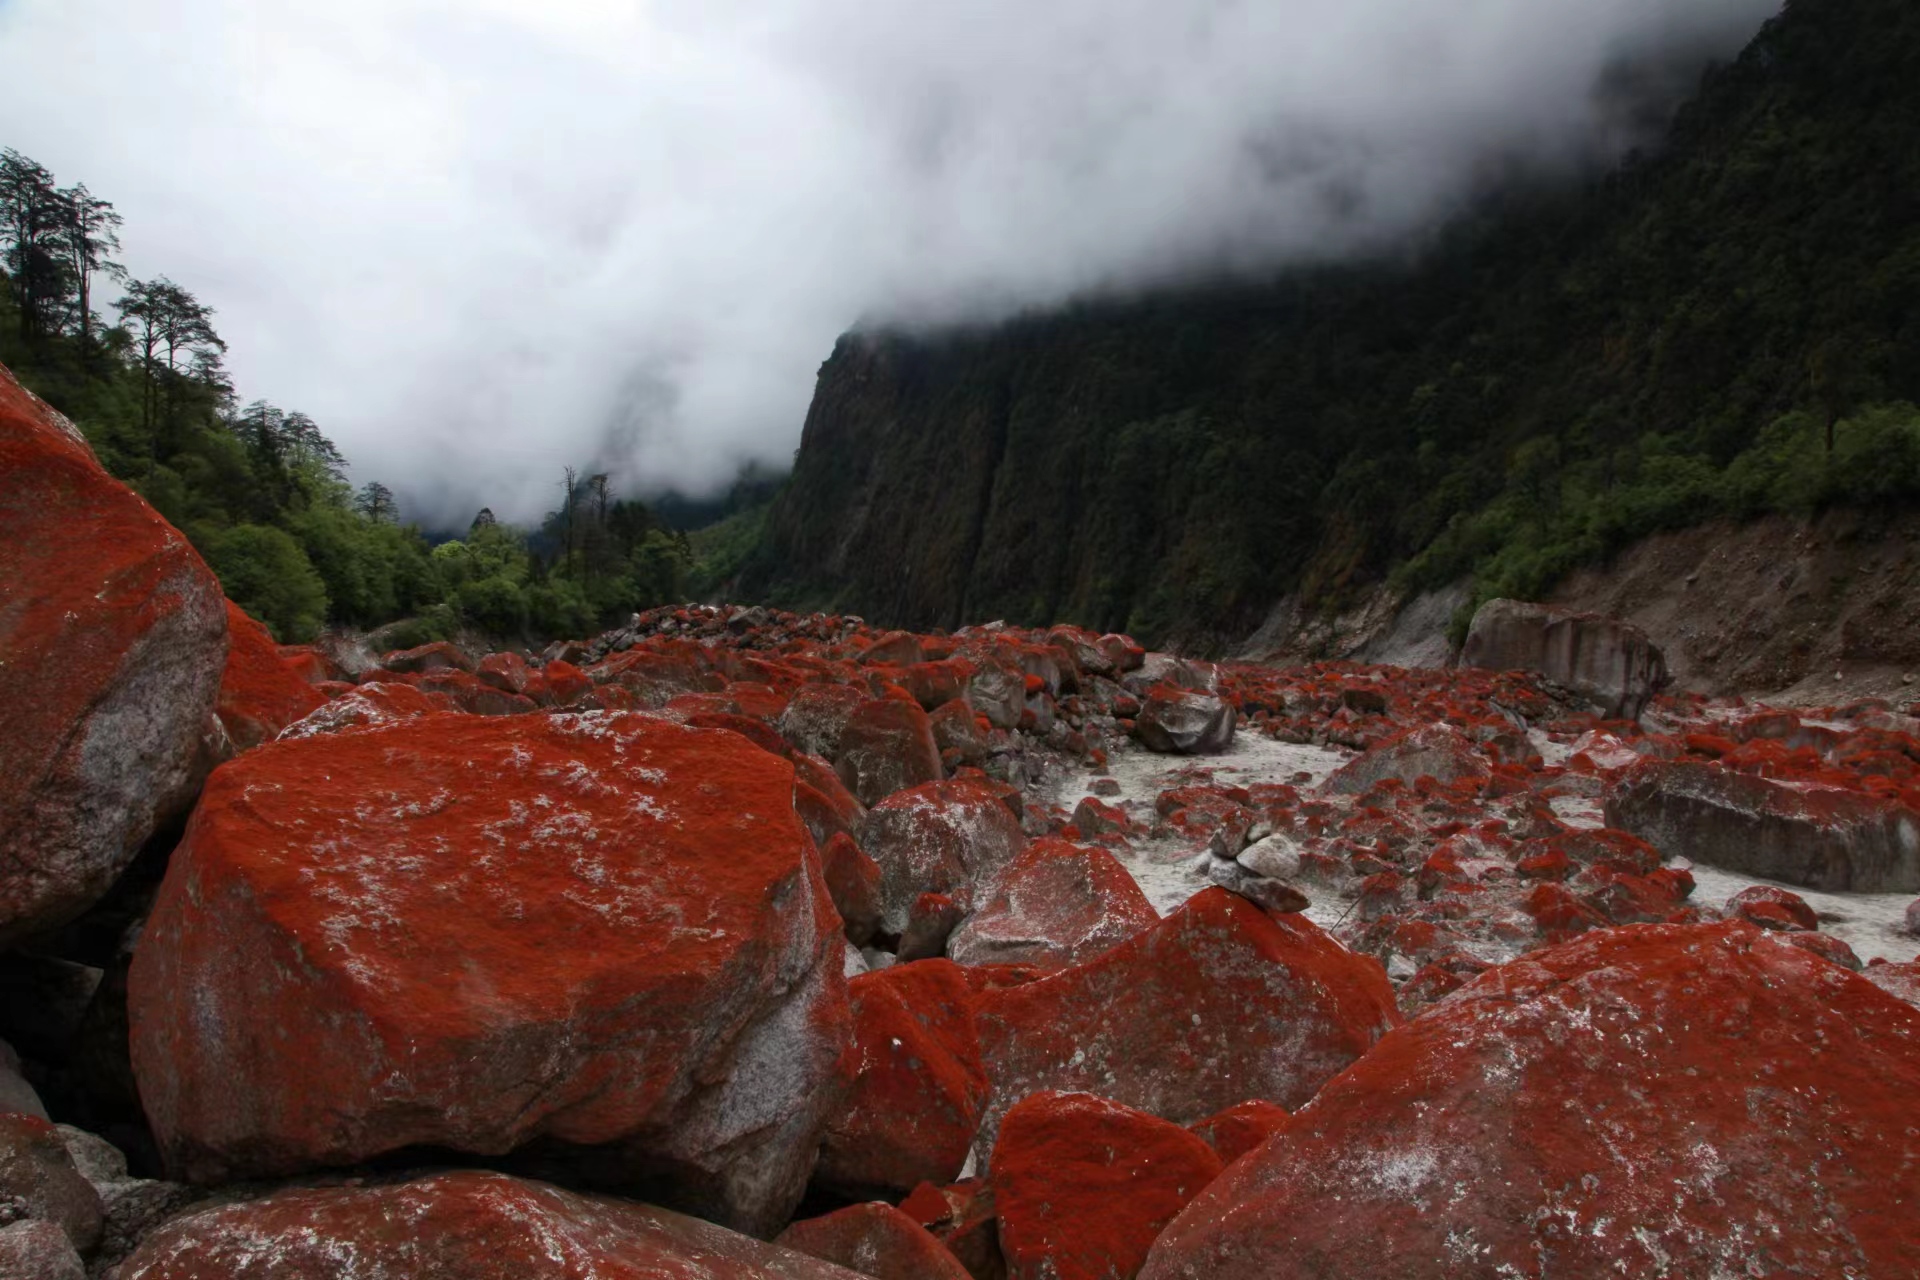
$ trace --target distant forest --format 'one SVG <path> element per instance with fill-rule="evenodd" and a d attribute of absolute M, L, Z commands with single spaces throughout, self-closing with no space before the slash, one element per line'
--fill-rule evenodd
<path fill-rule="evenodd" d="M 823 370 L 792 480 L 764 517 L 761 541 L 741 554 L 743 590 L 778 602 L 841 607 L 898 625 L 949 625 L 962 617 L 1071 622 L 1217 651 L 1244 639 L 1283 595 L 1332 612 L 1386 581 L 1413 590 L 1470 580 L 1476 596 L 1540 597 L 1565 575 L 1665 528 L 1825 507 L 1900 508 L 1920 500 L 1920 14 L 1910 0 L 1793 0 L 1733 64 L 1710 72 L 1660 148 L 1587 185 L 1513 184 L 1401 259 L 1295 269 L 1267 282 L 1093 303 L 955 335 L 866 332 L 845 337 Z"/>
<path fill-rule="evenodd" d="M 258 400 L 242 402 L 228 375 L 213 309 L 169 278 L 134 279 L 116 261 L 123 218 L 82 183 L 63 187 L 45 167 L 10 149 L 0 159 L 0 356 L 25 385 L 76 422 L 107 469 L 139 492 L 187 536 L 218 574 L 229 596 L 286 642 L 307 640 L 328 624 L 372 628 L 407 618 L 382 639 L 398 646 L 472 629 L 508 639 L 587 635 L 639 608 L 683 598 L 694 559 L 688 543 L 642 502 L 617 495 L 606 475 L 555 466 L 563 502 L 532 532 L 515 528 L 482 509 L 463 538 L 433 542 L 402 513 L 390 488 L 374 481 L 351 489 L 343 456 L 312 417 Z"/>

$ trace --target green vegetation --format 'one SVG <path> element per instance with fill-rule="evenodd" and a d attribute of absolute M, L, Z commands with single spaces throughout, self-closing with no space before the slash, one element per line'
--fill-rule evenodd
<path fill-rule="evenodd" d="M 824 369 L 793 479 L 769 515 L 767 540 L 747 560 L 749 587 L 903 623 L 950 626 L 964 619 L 1067 620 L 1206 647 L 1238 640 L 1287 592 L 1332 610 L 1383 579 L 1421 587 L 1472 577 L 1479 593 L 1538 595 L 1570 568 L 1602 559 L 1645 533 L 1722 516 L 1913 502 L 1914 402 L 1920 402 L 1920 146 L 1920 9 L 1896 0 L 1794 0 L 1733 64 L 1709 74 L 1659 150 L 1582 189 L 1509 187 L 1405 259 L 1292 272 L 1274 281 L 1094 305 L 943 338 L 877 333 L 844 338 Z"/>
<path fill-rule="evenodd" d="M 683 598 L 693 559 L 684 537 L 663 528 L 644 504 L 615 497 L 607 476 L 566 470 L 563 503 L 531 536 L 481 512 L 467 538 L 433 546 L 418 526 L 402 523 L 393 492 L 376 481 L 352 491 L 341 454 L 311 418 L 259 401 L 241 405 L 222 365 L 226 346 L 214 327 L 212 310 L 172 280 L 131 280 L 114 261 L 121 221 L 111 205 L 80 186 L 61 188 L 47 169 L 11 150 L 0 163 L 0 363 L 80 426 L 105 467 L 137 490 L 188 537 L 218 574 L 229 597 L 287 641 L 307 641 L 329 624 L 371 627 L 408 618 L 382 638 L 401 647 L 471 628 L 507 639 L 586 635 L 636 609 Z M 94 310 L 104 281 L 118 285 L 117 324 Z"/>

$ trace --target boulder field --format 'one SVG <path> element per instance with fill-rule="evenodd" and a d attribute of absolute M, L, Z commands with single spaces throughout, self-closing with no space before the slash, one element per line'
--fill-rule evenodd
<path fill-rule="evenodd" d="M 763 608 L 669 606 L 541 653 L 439 642 L 378 656 L 347 640 L 290 648 L 230 604 L 182 536 L 102 470 L 59 416 L 0 379 L 0 694 L 11 709 L 0 771 L 0 1274 L 43 1280 L 676 1280 L 1127 1280 L 1142 1277 L 1817 1276 L 1907 1280 L 1920 1272 L 1920 905 L 1913 873 L 1920 785 L 1920 707 L 1874 702 L 1791 711 L 1664 690 L 1656 656 L 1604 620 L 1500 611 L 1460 669 L 1206 663 L 1066 626 L 916 634 Z"/>

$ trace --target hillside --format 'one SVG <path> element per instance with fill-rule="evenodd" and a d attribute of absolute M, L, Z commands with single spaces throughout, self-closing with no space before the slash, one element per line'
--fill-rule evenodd
<path fill-rule="evenodd" d="M 1508 191 L 1407 259 L 1297 272 L 1269 282 L 1080 307 L 965 333 L 856 332 L 842 338 L 822 368 L 791 483 L 776 502 L 737 594 L 844 608 L 900 625 L 954 625 L 967 618 L 1068 621 L 1216 651 L 1246 636 L 1282 595 L 1333 611 L 1380 583 L 1423 589 L 1472 578 L 1472 595 L 1543 595 L 1575 568 L 1599 563 L 1647 534 L 1711 520 L 1904 505 L 1920 491 L 1920 174 L 1920 12 L 1892 0 L 1797 0 L 1730 65 L 1709 74 L 1660 149 L 1581 191 Z"/>

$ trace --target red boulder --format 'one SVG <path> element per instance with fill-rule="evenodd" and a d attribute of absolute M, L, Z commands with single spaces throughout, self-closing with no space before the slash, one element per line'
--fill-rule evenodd
<path fill-rule="evenodd" d="M 325 703 L 307 716 L 287 727 L 280 736 L 288 740 L 298 740 L 385 726 L 436 713 L 455 710 L 451 701 L 442 695 L 426 692 L 403 683 L 371 683 L 357 686 Z"/>
<path fill-rule="evenodd" d="M 958 966 L 936 959 L 900 965 L 857 977 L 848 984 L 853 1012 L 853 1042 L 856 1062 L 853 1086 L 829 1123 L 816 1177 L 824 1186 L 852 1195 L 900 1193 L 924 1181 L 945 1183 L 959 1176 L 988 1098 L 975 1021 L 975 997 Z"/>
<path fill-rule="evenodd" d="M 819 1217 L 796 1222 L 775 1238 L 775 1245 L 850 1269 L 874 1280 L 970 1280 L 969 1273 L 938 1239 L 900 1210 L 882 1201 L 856 1205 Z"/>
<path fill-rule="evenodd" d="M 215 708 L 226 652 L 226 603 L 215 578 L 182 536 L 141 499 L 105 473 L 73 426 L 23 389 L 0 367 L 0 581 L 5 601 L 0 630 L 0 695 L 7 723 L 0 737 L 0 947 L 77 915 L 107 890 L 154 830 L 190 805 L 209 764 L 200 747 Z"/>
<path fill-rule="evenodd" d="M 1860 978 L 1742 923 L 1634 926 L 1597 933 L 1496 968 L 1380 1042 L 1258 1153 L 1236 1164 L 1165 1231 L 1142 1274 L 1150 1280 L 1251 1280 L 1287 1274 L 1357 1280 L 1385 1276 L 1907 1276 L 1920 1274 L 1920 1169 L 1912 1100 L 1920 1094 L 1920 1014 Z"/>
<path fill-rule="evenodd" d="M 979 782 L 959 780 L 922 785 L 890 796 L 868 812 L 861 836 L 862 848 L 882 869 L 881 907 L 885 932 L 896 934 L 905 931 L 914 901 L 925 893 L 947 894 L 970 910 L 977 892 L 993 881 L 1025 848 L 1028 841 L 1018 819 L 993 789 Z"/>
<path fill-rule="evenodd" d="M 1042 1090 L 1089 1090 L 1178 1123 L 1189 1123 L 1253 1098 L 1297 1108 L 1400 1021 L 1392 989 L 1377 961 L 1351 953 L 1302 915 L 1272 916 L 1243 899 L 1216 888 L 1204 891 L 1150 930 L 1092 960 L 1044 979 L 981 994 L 978 1028 L 994 1096 L 976 1148 L 990 1151 L 997 1119 L 1022 1098 Z"/>
<path fill-rule="evenodd" d="M 863 804 L 872 805 L 899 791 L 943 778 L 944 770 L 926 713 L 911 700 L 884 698 L 862 702 L 841 731 L 833 759 L 836 770 L 848 788 Z"/>
<path fill-rule="evenodd" d="M 1029 1097 L 1007 1113 L 993 1150 L 991 1166 L 1001 1247 L 1010 1280 L 1128 1280 L 1137 1275 L 1155 1238 L 1189 1201 L 1220 1174 L 1223 1162 L 1207 1143 L 1177 1125 L 1090 1094 L 1045 1092 Z"/>
<path fill-rule="evenodd" d="M 133 1065 L 147 1113 L 171 1169 L 197 1182 L 353 1163 L 413 1145 L 499 1155 L 538 1141 L 544 1151 L 575 1150 L 578 1175 L 653 1191 L 754 1232 L 775 1229 L 800 1196 L 825 1119 L 837 1103 L 848 1023 L 840 932 L 810 840 L 791 807 L 791 767 L 730 733 L 687 729 L 644 714 L 494 718 L 442 715 L 260 748 L 217 771 L 170 865 L 133 963 L 129 996 Z"/>
<path fill-rule="evenodd" d="M 154 1232 L 119 1270 L 120 1280 L 506 1280 L 855 1280 L 855 1273 L 702 1221 L 634 1202 L 571 1193 L 549 1185 L 485 1172 L 462 1170 L 399 1184 L 293 1189 L 176 1217 Z"/>
<path fill-rule="evenodd" d="M 1065 968 L 1097 955 L 1152 927 L 1160 918 L 1129 872 L 1107 851 L 1052 838 L 1034 842 L 997 877 L 976 910 L 948 940 L 947 954 L 961 964 L 1020 963 L 1051 969 Z"/>
<path fill-rule="evenodd" d="M 314 688 L 294 665 L 286 661 L 266 628 L 229 601 L 226 606 L 230 644 L 218 694 L 217 712 L 231 744 L 238 751 L 248 750 L 271 739 L 327 702 L 325 695 Z"/>
<path fill-rule="evenodd" d="M 381 660 L 381 666 L 387 671 L 399 674 L 422 674 L 438 670 L 455 670 L 471 674 L 476 670 L 477 663 L 459 647 L 447 641 L 437 641 L 409 649 L 389 652 Z"/>
<path fill-rule="evenodd" d="M 1605 798 L 1607 824 L 1636 834 L 1667 854 L 1751 875 L 1827 891 L 1908 892 L 1920 890 L 1920 813 L 1897 801 L 1861 792 L 1805 786 L 1730 770 L 1717 762 L 1650 760 L 1627 771 Z"/>

